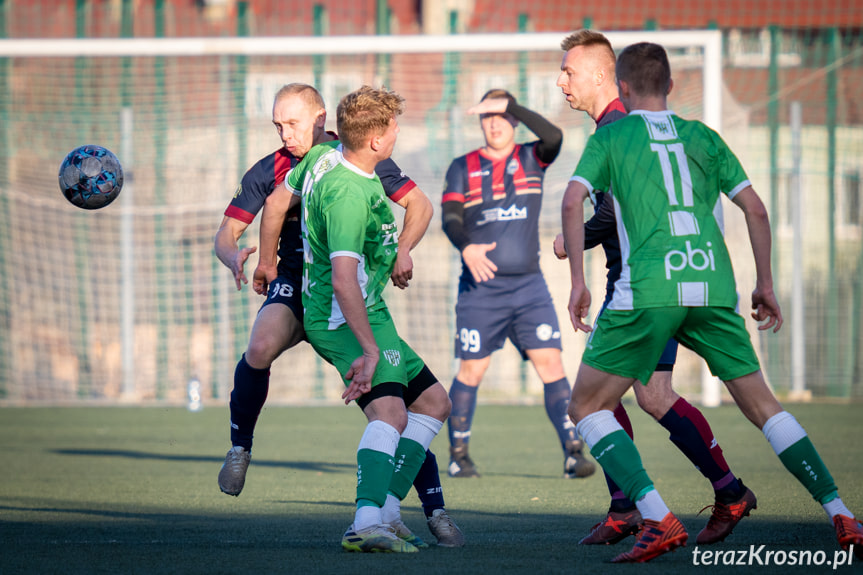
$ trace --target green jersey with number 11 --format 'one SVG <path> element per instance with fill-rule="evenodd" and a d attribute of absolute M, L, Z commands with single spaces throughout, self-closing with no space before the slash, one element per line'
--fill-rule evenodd
<path fill-rule="evenodd" d="M 738 160 L 718 134 L 700 122 L 681 119 L 670 111 L 656 112 L 634 111 L 626 117 L 599 130 L 590 138 L 572 178 L 592 189 L 612 189 L 623 268 L 608 309 L 624 310 L 655 307 L 684 306 L 737 307 L 737 295 L 732 267 L 721 228 L 713 213 L 721 192 L 731 198 L 751 184 Z"/>
<path fill-rule="evenodd" d="M 375 173 L 367 173 L 343 159 L 340 142 L 332 141 L 313 147 L 286 179 L 287 187 L 302 196 L 302 216 L 301 225 L 304 249 L 303 286 L 304 325 L 306 330 L 323 329 L 336 329 L 346 321 L 333 292 L 331 259 L 340 256 L 352 257 L 358 260 L 357 277 L 368 310 L 385 309 L 382 293 L 393 270 L 398 248 L 398 234 L 397 225 L 379 178 Z"/>

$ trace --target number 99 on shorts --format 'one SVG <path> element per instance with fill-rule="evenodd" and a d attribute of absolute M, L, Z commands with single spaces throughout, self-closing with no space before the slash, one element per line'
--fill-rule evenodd
<path fill-rule="evenodd" d="M 481 340 L 480 338 L 480 334 L 478 330 L 472 329 L 462 328 L 459 333 L 459 338 L 462 350 L 466 352 L 477 353 L 480 349 Z"/>

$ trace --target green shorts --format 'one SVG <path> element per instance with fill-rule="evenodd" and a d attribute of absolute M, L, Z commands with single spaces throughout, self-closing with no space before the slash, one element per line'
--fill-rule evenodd
<path fill-rule="evenodd" d="M 382 383 L 390 382 L 399 383 L 405 386 L 420 373 L 425 365 L 423 361 L 399 336 L 388 310 L 384 309 L 369 312 L 369 322 L 380 352 L 379 361 L 372 382 L 372 387 Z M 317 353 L 329 363 L 336 367 L 346 386 L 351 383 L 343 378 L 354 361 L 362 355 L 362 348 L 347 324 L 344 324 L 334 330 L 311 330 L 306 332 L 306 336 Z"/>
<path fill-rule="evenodd" d="M 706 361 L 713 375 L 727 381 L 758 371 L 760 366 L 742 317 L 733 308 L 711 307 L 662 307 L 626 311 L 606 309 L 600 316 L 588 341 L 582 360 L 585 364 L 607 373 L 637 379 L 644 384 L 648 382 L 669 339 L 673 337 L 682 345 L 694 351 Z"/>

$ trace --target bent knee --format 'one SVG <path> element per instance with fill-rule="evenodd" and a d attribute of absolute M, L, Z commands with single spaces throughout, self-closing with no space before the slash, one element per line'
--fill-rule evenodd
<path fill-rule="evenodd" d="M 583 403 L 581 406 L 574 400 L 570 400 L 567 409 L 567 413 L 570 419 L 575 426 L 585 417 L 590 414 L 584 409 Z"/>
<path fill-rule="evenodd" d="M 671 408 L 679 397 L 674 394 L 674 396 L 662 396 L 660 397 L 652 396 L 649 392 L 644 394 L 636 394 L 636 399 L 639 406 L 642 410 L 653 417 L 657 421 L 661 419 Z"/>
<path fill-rule="evenodd" d="M 434 391 L 431 412 L 427 414 L 441 421 L 446 421 L 451 413 L 452 403 L 446 391 L 439 382 L 428 391 Z"/>
<path fill-rule="evenodd" d="M 252 366 L 258 369 L 263 369 L 268 368 L 283 351 L 288 348 L 288 343 L 279 337 L 267 336 L 269 337 L 255 337 L 250 340 L 246 353 L 246 361 Z"/>
<path fill-rule="evenodd" d="M 432 417 L 441 421 L 446 421 L 450 415 L 452 404 L 445 388 L 438 382 L 424 391 L 417 400 L 411 406 L 411 411 Z"/>

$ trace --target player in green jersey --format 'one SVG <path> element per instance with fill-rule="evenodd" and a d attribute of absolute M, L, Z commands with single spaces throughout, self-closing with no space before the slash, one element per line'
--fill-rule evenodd
<path fill-rule="evenodd" d="M 717 543 L 725 539 L 742 519 L 758 504 L 755 494 L 736 477 L 725 459 L 720 443 L 701 411 L 675 392 L 672 386 L 672 374 L 678 351 L 678 343 L 672 339 L 668 343 L 647 384 L 633 386 L 638 405 L 668 431 L 670 440 L 711 484 L 715 498 L 710 517 L 696 539 L 698 545 Z M 560 45 L 564 53 L 557 82 L 572 109 L 585 111 L 595 121 L 597 130 L 627 116 L 619 97 L 614 72 L 616 58 L 610 41 L 600 32 L 583 29 L 566 36 Z M 594 214 L 585 224 L 585 249 L 601 245 L 606 257 L 607 276 L 605 302 L 609 303 L 622 272 L 622 261 L 612 198 L 601 190 L 594 190 L 595 207 Z M 579 544 L 591 545 L 614 544 L 640 531 L 642 519 L 635 504 L 628 499 L 614 482 L 605 474 L 611 497 L 611 503 L 606 517 L 595 525 Z M 615 418 L 633 439 L 633 428 L 624 405 L 620 402 L 614 411 Z M 563 238 L 560 234 L 554 241 L 554 253 L 561 259 L 567 259 Z"/>
<path fill-rule="evenodd" d="M 398 227 L 374 167 L 391 155 L 399 129 L 396 118 L 402 112 L 403 99 L 393 92 L 364 87 L 344 97 L 336 110 L 340 142 L 325 143 L 312 149 L 286 179 L 288 188 L 302 193 L 302 229 L 304 248 L 303 302 L 305 334 L 317 353 L 338 369 L 347 387 L 342 396 L 346 403 L 356 399 L 369 421 L 357 448 L 358 474 L 355 521 L 344 535 L 341 546 L 350 551 L 414 552 L 411 533 L 404 540 L 397 536 L 392 524 L 401 524 L 400 506 L 425 458 L 426 450 L 448 416 L 451 404 L 445 390 L 415 352 L 398 335 L 382 295 L 394 267 L 398 251 Z"/>
<path fill-rule="evenodd" d="M 646 523 L 633 550 L 614 557 L 613 562 L 644 562 L 684 544 L 688 537 L 682 523 L 671 513 L 643 468 L 637 449 L 611 412 L 636 379 L 645 384 L 670 336 L 705 358 L 714 375 L 722 378 L 744 415 L 761 430 L 784 465 L 809 491 L 831 517 L 841 546 L 863 555 L 863 528 L 838 496 L 837 486 L 801 425 L 779 403 L 766 385 L 742 317 L 735 310 L 737 300 L 733 274 L 724 239 L 712 211 L 720 193 L 725 193 L 745 214 L 756 266 L 756 287 L 752 295 L 753 316 L 763 330 L 782 327 L 782 314 L 774 293 L 770 264 L 771 236 L 767 212 L 736 157 L 717 134 L 700 122 L 683 120 L 667 109 L 667 95 L 673 86 L 666 51 L 656 44 L 642 43 L 627 47 L 617 59 L 616 70 L 620 97 L 629 115 L 592 135 L 565 193 L 562 210 L 563 230 L 570 261 L 572 288 L 568 309 L 574 328 L 591 333 L 573 390 L 569 413 L 595 458 L 638 507 Z M 593 188 L 612 190 L 624 267 L 612 300 L 592 330 L 583 321 L 591 304 L 583 273 L 584 228 L 583 202 Z"/>

